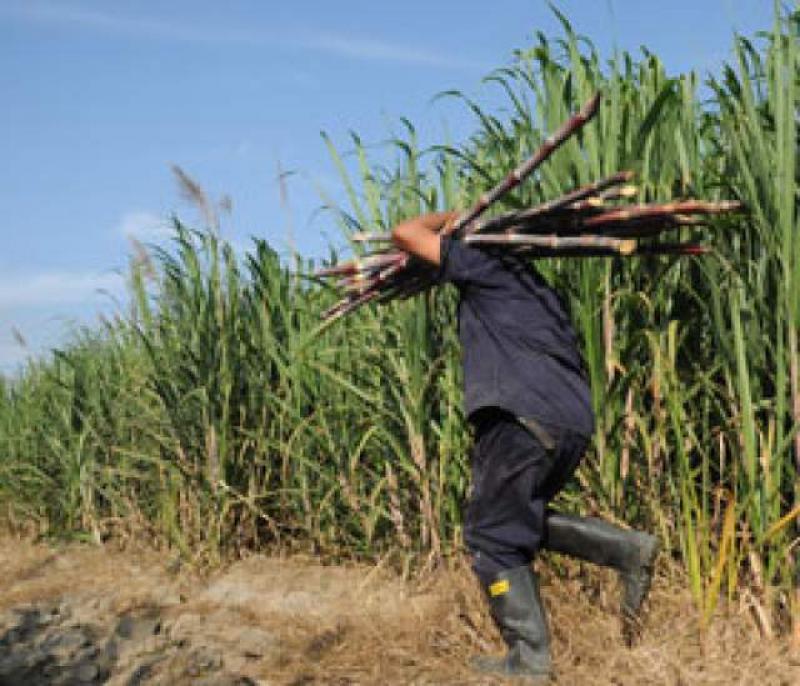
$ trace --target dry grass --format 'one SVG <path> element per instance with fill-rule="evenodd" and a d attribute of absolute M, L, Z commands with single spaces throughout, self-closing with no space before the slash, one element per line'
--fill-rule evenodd
<path fill-rule="evenodd" d="M 126 552 L 76 545 L 56 548 L 5 538 L 0 546 L 0 612 L 32 603 L 68 600 L 88 623 L 112 624 L 121 613 L 156 607 L 172 636 L 219 647 L 229 667 L 264 684 L 470 684 L 504 683 L 475 678 L 465 667 L 470 654 L 483 650 L 500 650 L 501 644 L 487 617 L 479 591 L 464 564 L 430 573 L 423 579 L 407 582 L 380 568 L 360 566 L 324 566 L 312 559 L 253 557 L 207 575 L 168 569 L 163 557 L 151 551 Z M 559 684 L 800 684 L 800 660 L 790 654 L 787 642 L 762 640 L 747 610 L 730 607 L 717 614 L 704 638 L 698 631 L 698 617 L 678 576 L 661 571 L 640 643 L 631 650 L 623 646 L 614 612 L 616 596 L 612 575 L 575 565 L 555 573 L 550 565 L 543 566 L 543 592 L 550 614 Z M 274 643 L 256 660 L 236 655 L 245 631 Z"/>

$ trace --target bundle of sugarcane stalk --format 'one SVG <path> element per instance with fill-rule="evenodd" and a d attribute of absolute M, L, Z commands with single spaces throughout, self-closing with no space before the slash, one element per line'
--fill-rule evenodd
<path fill-rule="evenodd" d="M 561 145 L 593 118 L 599 108 L 600 96 L 599 92 L 543 143 L 537 152 L 509 174 L 502 182 L 481 197 L 472 209 L 460 216 L 450 231 L 456 238 L 470 244 L 532 257 L 658 255 L 699 255 L 707 251 L 707 247 L 693 243 L 670 243 L 640 244 L 638 239 L 655 237 L 666 230 L 705 224 L 710 216 L 740 210 L 740 203 L 731 201 L 707 202 L 693 199 L 665 204 L 620 205 L 611 203 L 634 197 L 639 191 L 630 184 L 634 174 L 624 171 L 576 189 L 557 198 L 533 207 L 485 219 L 480 219 L 487 209 L 531 174 Z M 319 270 L 315 276 L 336 279 L 335 285 L 344 291 L 344 297 L 322 315 L 328 323 L 352 312 L 364 304 L 408 297 L 430 288 L 434 283 L 435 271 L 428 265 L 397 248 L 385 247 L 339 265 Z M 391 234 L 360 232 L 351 237 L 356 241 L 391 246 Z"/>

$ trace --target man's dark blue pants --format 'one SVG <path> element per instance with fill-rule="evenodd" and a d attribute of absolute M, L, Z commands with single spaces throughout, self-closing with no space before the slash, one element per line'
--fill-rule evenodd
<path fill-rule="evenodd" d="M 484 586 L 488 586 L 500 571 L 529 564 L 542 545 L 548 504 L 573 474 L 587 447 L 590 438 L 565 428 L 539 422 L 534 432 L 509 413 L 493 408 L 479 412 L 473 419 L 475 438 L 472 454 L 472 490 L 465 518 L 464 539 L 473 559 L 473 569 Z"/>

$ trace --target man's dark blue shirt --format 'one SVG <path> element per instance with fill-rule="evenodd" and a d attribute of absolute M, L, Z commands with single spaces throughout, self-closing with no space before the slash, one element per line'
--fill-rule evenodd
<path fill-rule="evenodd" d="M 459 333 L 463 353 L 465 409 L 469 417 L 485 407 L 501 408 L 519 417 L 537 420 L 576 431 L 586 436 L 592 434 L 594 423 L 590 393 L 576 335 L 559 297 L 530 264 L 514 256 L 495 254 L 466 244 L 451 237 L 442 237 L 439 282 L 454 284 L 459 290 Z"/>

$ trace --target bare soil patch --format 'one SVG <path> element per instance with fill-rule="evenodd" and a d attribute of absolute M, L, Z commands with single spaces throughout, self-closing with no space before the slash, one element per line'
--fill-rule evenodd
<path fill-rule="evenodd" d="M 414 580 L 404 580 L 377 566 L 326 566 L 312 559 L 253 556 L 204 576 L 178 567 L 152 551 L 125 551 L 78 545 L 54 547 L 8 538 L 0 540 L 0 686 L 67 684 L 263 685 L 362 684 L 505 684 L 472 674 L 466 666 L 471 653 L 503 649 L 467 567 L 458 564 Z M 800 683 L 800 660 L 783 640 L 762 640 L 747 608 L 726 607 L 717 615 L 706 635 L 700 636 L 696 612 L 681 582 L 662 571 L 654 589 L 641 640 L 632 648 L 624 647 L 614 609 L 618 601 L 613 575 L 584 566 L 560 566 L 558 575 L 546 560 L 541 566 L 544 598 L 549 611 L 558 684 L 747 684 L 792 685 Z"/>

